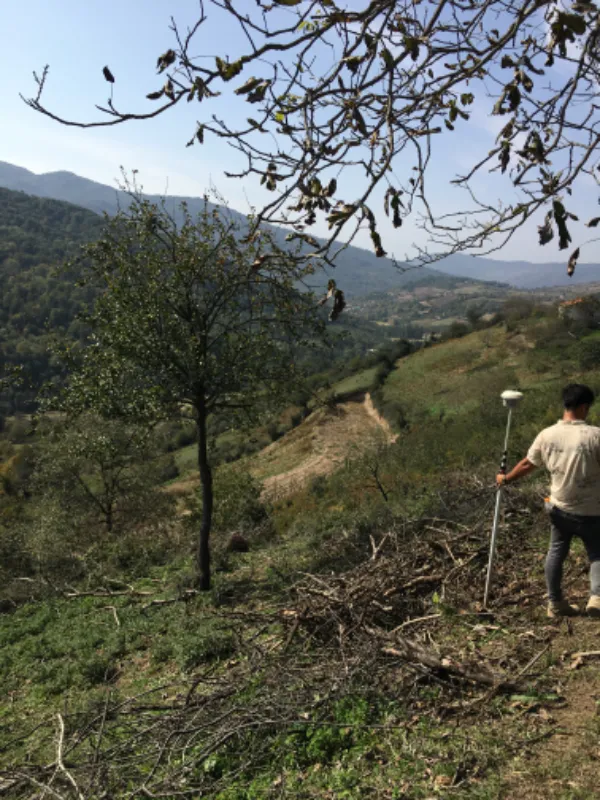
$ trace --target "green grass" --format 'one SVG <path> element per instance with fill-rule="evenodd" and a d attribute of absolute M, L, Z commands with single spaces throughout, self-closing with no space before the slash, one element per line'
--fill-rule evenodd
<path fill-rule="evenodd" d="M 377 371 L 377 367 L 373 367 L 359 372 L 340 381 L 333 386 L 332 390 L 335 395 L 342 398 L 355 394 L 368 391 L 373 385 Z"/>
<path fill-rule="evenodd" d="M 181 476 L 185 476 L 191 472 L 197 471 L 198 448 L 196 444 L 193 444 L 175 451 L 174 456 L 177 467 Z"/>

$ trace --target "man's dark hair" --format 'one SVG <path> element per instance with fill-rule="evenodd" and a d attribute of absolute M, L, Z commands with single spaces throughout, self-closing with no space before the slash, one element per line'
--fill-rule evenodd
<path fill-rule="evenodd" d="M 562 391 L 563 403 L 566 410 L 573 410 L 578 407 L 585 405 L 591 406 L 596 398 L 591 388 L 586 385 L 573 383 L 566 386 Z"/>

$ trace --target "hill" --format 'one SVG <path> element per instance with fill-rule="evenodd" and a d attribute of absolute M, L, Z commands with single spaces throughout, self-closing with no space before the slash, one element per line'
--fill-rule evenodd
<path fill-rule="evenodd" d="M 81 244 L 100 237 L 104 219 L 96 213 L 67 202 L 38 197 L 15 191 L 0 188 L 0 368 L 5 364 L 24 366 L 25 389 L 15 393 L 4 393 L 0 398 L 0 413 L 31 410 L 36 391 L 42 383 L 56 374 L 48 349 L 51 335 L 63 334 L 72 339 L 79 339 L 86 333 L 77 318 L 77 312 L 90 303 L 95 293 L 90 288 L 77 285 L 77 277 L 60 269 L 69 258 L 76 255 Z M 331 329 L 331 334 L 336 343 L 332 353 L 313 354 L 311 364 L 315 372 L 329 368 L 335 361 L 348 361 L 385 342 L 389 332 L 369 320 L 343 316 Z"/>
<path fill-rule="evenodd" d="M 440 272 L 479 281 L 499 281 L 520 288 L 531 289 L 540 287 L 579 284 L 600 280 L 600 267 L 597 263 L 579 264 L 573 278 L 567 277 L 565 262 L 535 263 L 523 261 L 514 262 L 458 254 L 449 257 L 435 265 L 435 269 L 423 271 L 436 273 Z M 127 195 L 107 185 L 81 177 L 67 171 L 38 174 L 0 160 L 0 186 L 38 196 L 64 200 L 96 212 L 114 214 L 118 208 L 128 205 Z M 342 255 L 335 273 L 344 283 L 349 296 L 403 286 L 415 280 L 414 271 L 400 272 L 389 259 L 377 259 L 370 251 L 351 246 Z M 183 200 L 193 213 L 199 210 L 202 200 L 198 198 L 171 196 L 167 199 L 171 208 L 176 208 Z M 159 196 L 151 196 L 151 200 L 160 200 Z M 232 210 L 233 216 L 243 216 Z"/>
<path fill-rule="evenodd" d="M 569 277 L 566 272 L 566 261 L 538 263 L 523 261 L 503 261 L 480 257 L 461 255 L 452 255 L 436 264 L 437 271 L 456 276 L 484 281 L 500 281 L 522 289 L 535 289 L 551 287 L 582 285 L 600 280 L 600 263 L 579 263 L 573 276 Z"/>
<path fill-rule="evenodd" d="M 401 336 L 420 339 L 423 335 L 441 334 L 453 325 L 463 327 L 478 318 L 488 322 L 495 314 L 510 314 L 521 309 L 537 307 L 540 312 L 547 311 L 560 302 L 586 295 L 600 293 L 600 284 L 596 283 L 526 289 L 519 289 L 500 282 L 486 282 L 447 275 L 443 278 L 438 275 L 432 280 L 425 278 L 398 289 L 394 288 L 354 298 L 349 304 L 348 314 L 373 322 L 387 329 L 390 337 Z"/>
<path fill-rule="evenodd" d="M 37 175 L 25 169 L 0 161 L 0 186 L 16 191 L 21 191 L 41 197 L 52 198 L 72 203 L 98 213 L 115 214 L 119 208 L 126 208 L 131 200 L 126 193 L 97 182 L 63 171 Z M 377 288 L 383 290 L 395 286 L 401 286 L 415 279 L 411 271 L 404 273 L 397 269 L 390 259 L 379 259 L 369 251 L 351 245 L 340 257 L 333 276 L 343 283 L 344 290 L 348 296 L 363 294 Z M 166 200 L 167 207 L 175 216 L 180 203 L 185 202 L 193 215 L 200 212 L 204 204 L 204 199 L 171 195 Z M 229 213 L 240 223 L 245 223 L 245 216 L 230 208 Z M 275 229 L 282 245 L 287 232 Z M 148 195 L 151 201 L 159 203 L 164 199 L 156 195 Z"/>
<path fill-rule="evenodd" d="M 99 236 L 102 228 L 102 218 L 87 210 L 64 202 L 34 197 L 0 188 L 0 363 L 24 365 L 26 382 L 37 387 L 52 374 L 48 344 L 51 333 L 63 332 L 76 339 L 82 334 L 81 327 L 75 320 L 76 312 L 91 299 L 90 290 L 77 287 L 73 275 L 57 274 L 55 269 L 76 253 L 81 244 Z M 26 398 L 33 396 L 34 388 L 21 394 Z"/>
<path fill-rule="evenodd" d="M 217 577 L 212 593 L 199 596 L 189 585 L 192 508 L 151 537 L 142 530 L 130 530 L 125 541 L 95 541 L 88 553 L 73 540 L 54 563 L 44 548 L 61 548 L 60 528 L 37 542 L 26 524 L 1 540 L 4 570 L 22 541 L 34 550 L 35 569 L 4 582 L 1 590 L 15 602 L 0 619 L 0 717 L 0 792 L 19 800 L 44 792 L 62 797 L 200 796 L 217 800 L 288 797 L 408 799 L 429 798 L 594 798 L 597 794 L 597 622 L 580 616 L 566 623 L 544 618 L 543 554 L 547 536 L 543 477 L 506 489 L 491 609 L 480 607 L 494 497 L 492 479 L 501 452 L 506 415 L 498 394 L 509 385 L 526 393 L 515 417 L 508 461 L 515 463 L 540 427 L 557 418 L 559 386 L 573 378 L 600 384 L 599 332 L 568 328 L 555 318 L 536 315 L 478 331 L 399 358 L 375 397 L 398 433 L 373 447 L 361 441 L 355 453 L 337 450 L 328 475 L 313 461 L 313 479 L 292 485 L 256 519 L 256 492 L 249 497 L 235 465 L 217 469 L 220 520 L 227 509 L 237 512 L 215 537 Z M 265 480 L 287 473 L 303 447 L 338 445 L 345 434 L 334 408 L 316 410 L 291 433 L 249 461 Z M 576 546 L 565 577 L 571 597 L 585 598 L 584 556 Z M 249 552 L 231 552 L 227 536 L 243 530 L 249 543 Z M 77 564 L 79 578 L 61 578 L 67 559 Z M 354 425 L 359 408 L 348 410 Z"/>

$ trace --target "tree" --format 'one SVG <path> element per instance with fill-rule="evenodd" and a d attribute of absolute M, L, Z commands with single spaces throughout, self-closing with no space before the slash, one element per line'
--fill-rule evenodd
<path fill-rule="evenodd" d="M 64 402 L 73 409 L 94 408 L 105 417 L 152 418 L 161 413 L 189 416 L 191 409 L 197 428 L 198 463 L 202 492 L 202 511 L 197 553 L 199 588 L 210 589 L 210 536 L 213 508 L 213 485 L 207 429 L 209 417 L 232 412 L 250 417 L 297 380 L 296 355 L 306 336 L 313 344 L 324 328 L 312 293 L 300 290 L 300 284 L 313 271 L 309 265 L 300 266 L 288 253 L 279 249 L 268 232 L 259 231 L 246 238 L 222 210 L 208 208 L 194 221 L 182 207 L 183 224 L 179 226 L 164 210 L 137 197 L 128 210 L 111 219 L 101 240 L 84 248 L 84 279 L 102 288 L 87 321 L 93 333 L 89 347 L 67 354 L 70 368 Z"/>
<path fill-rule="evenodd" d="M 162 514 L 170 504 L 168 496 L 156 491 L 161 475 L 159 453 L 153 442 L 152 427 L 118 420 L 102 419 L 88 413 L 50 427 L 43 437 L 33 482 L 33 491 L 42 495 L 48 505 L 54 498 L 73 528 L 83 530 L 92 538 L 117 535 Z"/>
<path fill-rule="evenodd" d="M 567 198 L 586 181 L 598 182 L 597 147 L 600 142 L 598 94 L 600 13 L 594 0 L 576 0 L 571 7 L 558 0 L 366 0 L 350 4 L 336 0 L 262 0 L 247 4 L 224 0 L 201 0 L 199 15 L 185 32 L 172 20 L 173 46 L 158 55 L 157 68 L 162 83 L 149 82 L 147 98 L 155 107 L 136 113 L 118 108 L 118 77 L 109 72 L 111 95 L 99 120 L 84 123 L 66 119 L 42 102 L 49 68 L 37 77 L 37 94 L 26 101 L 33 109 L 64 123 L 83 127 L 110 126 L 167 114 L 184 101 L 198 104 L 202 118 L 188 143 L 201 145 L 211 133 L 229 142 L 242 156 L 242 168 L 230 177 L 253 177 L 274 194 L 253 222 L 257 227 L 266 220 L 292 227 L 292 235 L 308 245 L 301 253 L 327 256 L 343 230 L 351 240 L 361 225 L 368 225 L 376 255 L 385 256 L 375 203 L 380 203 L 396 229 L 415 215 L 429 235 L 430 249 L 417 248 L 414 263 L 428 263 L 450 252 L 476 247 L 487 253 L 504 245 L 531 217 L 540 217 L 539 242 L 544 246 L 557 235 L 560 250 L 570 247 L 573 216 Z M 463 136 L 473 110 L 503 122 L 488 151 L 452 182 L 465 188 L 468 206 L 460 211 L 436 210 L 430 190 L 430 177 L 437 181 L 435 156 L 442 138 Z M 247 47 L 212 58 L 195 55 L 214 51 L 210 32 L 218 25 L 221 31 L 240 29 Z M 476 178 L 489 171 L 505 176 L 500 201 L 479 193 Z M 211 101 L 220 94 L 231 99 L 225 119 L 210 114 Z M 314 240 L 307 229 L 324 217 L 331 233 L 327 241 Z M 580 254 L 577 247 L 569 258 L 568 271 L 571 275 Z M 249 105 L 242 123 L 236 102 Z M 595 228 L 600 216 L 587 223 Z"/>

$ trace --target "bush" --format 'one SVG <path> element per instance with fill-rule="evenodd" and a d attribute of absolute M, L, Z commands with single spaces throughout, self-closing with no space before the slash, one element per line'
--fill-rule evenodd
<path fill-rule="evenodd" d="M 119 537 L 103 543 L 96 556 L 100 572 L 107 574 L 125 575 L 129 578 L 140 577 L 147 575 L 149 570 L 154 566 L 166 564 L 173 560 L 174 556 L 181 547 L 178 537 L 174 536 L 173 531 L 169 526 L 165 525 L 155 525 L 122 533 Z M 167 509 L 171 507 L 171 502 L 169 498 L 167 505 Z M 156 513 L 159 518 L 164 514 Z"/>
<path fill-rule="evenodd" d="M 318 498 L 323 498 L 327 491 L 327 477 L 323 475 L 318 475 L 313 478 L 310 484 L 309 488 L 309 492 L 313 495 Z"/>
<path fill-rule="evenodd" d="M 4 434 L 8 440 L 16 444 L 24 444 L 28 439 L 32 430 L 30 421 L 24 417 L 18 417 L 5 424 Z"/>
<path fill-rule="evenodd" d="M 502 314 L 503 318 L 508 322 L 514 322 L 526 319 L 530 317 L 534 310 L 534 302 L 526 297 L 515 297 L 507 300 L 503 303 Z"/>
<path fill-rule="evenodd" d="M 215 473 L 213 488 L 214 492 L 213 527 L 215 533 L 224 534 L 235 532 L 248 532 L 267 522 L 269 518 L 268 508 L 261 501 L 261 484 L 242 468 L 238 466 L 223 465 Z M 202 511 L 201 495 L 199 493 L 191 499 L 190 514 L 187 518 L 187 523 L 193 531 L 196 531 Z"/>
<path fill-rule="evenodd" d="M 261 492 L 261 485 L 252 475 L 241 468 L 222 468 L 217 473 L 215 481 L 215 489 L 214 526 L 216 531 L 227 532 L 237 530 L 248 530 L 267 520 L 268 512 L 260 498 Z"/>
<path fill-rule="evenodd" d="M 580 341 L 578 348 L 578 361 L 581 368 L 586 370 L 598 368 L 600 365 L 600 337 L 592 336 Z"/>
<path fill-rule="evenodd" d="M 267 432 L 271 441 L 275 441 L 282 437 L 286 433 L 285 429 L 279 424 L 275 421 L 272 421 L 267 424 Z"/>
<path fill-rule="evenodd" d="M 172 452 L 183 448 L 192 444 L 197 441 L 197 430 L 194 422 L 181 420 L 167 422 L 160 428 L 160 432 L 162 440 L 162 449 L 166 452 Z"/>
<path fill-rule="evenodd" d="M 215 623 L 209 620 L 198 629 L 196 620 L 193 620 L 190 624 L 182 633 L 174 648 L 177 661 L 182 669 L 188 671 L 204 662 L 216 659 L 226 658 L 234 652 L 235 648 L 234 636 L 230 630 L 224 630 Z"/>
<path fill-rule="evenodd" d="M 117 668 L 109 656 L 97 654 L 90 658 L 81 665 L 81 673 L 85 682 L 91 686 L 111 681 L 117 673 Z"/>
<path fill-rule="evenodd" d="M 157 460 L 156 464 L 157 472 L 157 478 L 159 483 L 164 483 L 168 481 L 173 480 L 179 476 L 179 469 L 173 455 L 170 453 Z"/>
<path fill-rule="evenodd" d="M 468 325 L 462 322 L 454 321 L 450 325 L 445 334 L 445 338 L 448 339 L 462 338 L 470 332 L 470 329 Z"/>

